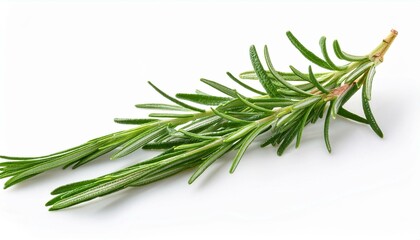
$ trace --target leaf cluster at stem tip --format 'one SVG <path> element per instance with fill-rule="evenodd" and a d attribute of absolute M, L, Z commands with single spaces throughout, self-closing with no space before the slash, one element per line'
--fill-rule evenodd
<path fill-rule="evenodd" d="M 218 82 L 202 78 L 201 82 L 220 94 L 209 94 L 199 90 L 193 93 L 178 93 L 174 95 L 167 93 L 153 83 L 147 82 L 155 91 L 168 101 L 164 103 L 147 103 L 137 104 L 136 108 L 154 110 L 146 118 L 116 118 L 115 123 L 133 125 L 133 128 L 98 137 L 78 146 L 48 155 L 36 157 L 22 157 L 0 156 L 0 178 L 9 178 L 3 187 L 7 188 L 55 168 L 70 168 L 75 169 L 91 162 L 106 154 L 113 160 L 123 158 L 140 149 L 161 151 L 156 156 L 120 170 L 91 179 L 61 186 L 52 191 L 54 197 L 46 204 L 52 210 L 59 210 L 131 187 L 139 187 L 159 180 L 189 169 L 193 170 L 189 183 L 193 183 L 214 163 L 230 152 L 235 152 L 231 161 L 230 173 L 235 172 L 246 151 L 257 138 L 262 138 L 261 148 L 270 145 L 277 147 L 277 153 L 280 157 L 293 142 L 296 148 L 300 146 L 304 130 L 307 125 L 315 123 L 319 119 L 324 118 L 324 140 L 328 152 L 332 149 L 329 134 L 330 121 L 338 116 L 356 122 L 369 125 L 379 137 L 383 137 L 383 133 L 372 113 L 370 102 L 372 95 L 372 85 L 377 66 L 383 61 L 383 56 L 397 35 L 394 29 L 371 53 L 361 56 L 352 55 L 343 51 L 338 41 L 333 41 L 332 47 L 336 58 L 340 59 L 340 64 L 334 62 L 333 57 L 328 51 L 326 38 L 322 36 L 319 42 L 320 55 L 309 50 L 290 32 L 285 33 L 293 46 L 312 64 L 326 70 L 316 73 L 310 64 L 305 72 L 290 65 L 290 71 L 277 71 L 271 60 L 268 47 L 264 47 L 261 58 L 255 46 L 250 46 L 249 53 L 252 70 L 241 73 L 238 78 L 228 72 L 226 79 L 234 81 L 239 89 L 234 89 Z M 363 117 L 344 108 L 345 103 L 360 89 L 362 90 Z M 258 80 L 260 86 L 255 86 L 255 82 L 247 80 Z"/>

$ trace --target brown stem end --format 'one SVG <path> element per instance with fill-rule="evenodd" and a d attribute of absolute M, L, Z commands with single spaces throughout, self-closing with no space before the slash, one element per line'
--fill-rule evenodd
<path fill-rule="evenodd" d="M 398 31 L 394 29 L 393 28 L 386 38 L 385 37 L 380 45 L 376 48 L 374 49 L 370 55 L 371 62 L 372 61 L 373 61 L 378 64 L 382 62 L 383 62 L 384 56 L 394 40 L 397 36 L 398 35 Z"/>

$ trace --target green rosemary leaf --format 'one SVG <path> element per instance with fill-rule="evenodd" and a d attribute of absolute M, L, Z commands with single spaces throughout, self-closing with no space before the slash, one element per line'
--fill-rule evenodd
<path fill-rule="evenodd" d="M 141 119 L 123 118 L 114 118 L 114 122 L 121 124 L 131 124 L 138 125 L 142 124 L 147 123 L 158 121 L 157 119 Z"/>
<path fill-rule="evenodd" d="M 259 80 L 257 75 L 254 70 L 250 71 L 243 72 L 239 74 L 239 78 L 246 80 Z M 288 81 L 301 81 L 303 80 L 297 77 L 292 73 L 277 71 L 278 74 L 284 79 Z M 273 74 L 268 70 L 266 70 L 265 73 L 270 79 L 275 80 Z M 272 83 L 276 83 L 275 81 Z"/>
<path fill-rule="evenodd" d="M 275 130 L 274 133 L 261 144 L 260 147 L 265 147 L 269 145 L 269 144 L 273 144 L 273 146 L 275 142 L 282 133 L 282 132 L 278 131 L 280 130 L 278 128 L 276 132 Z"/>
<path fill-rule="evenodd" d="M 297 69 L 291 65 L 289 67 L 295 75 L 302 79 L 302 80 L 310 82 L 309 76 L 308 76 Z"/>
<path fill-rule="evenodd" d="M 288 147 L 295 137 L 297 133 L 297 129 L 296 128 L 292 128 L 285 134 L 284 138 L 277 151 L 277 155 L 280 156 L 284 153 L 285 149 Z"/>
<path fill-rule="evenodd" d="M 324 93 L 328 94 L 330 92 L 326 89 L 320 84 L 316 78 L 313 73 L 312 68 L 310 65 L 308 71 L 309 75 L 309 79 L 312 84 L 319 90 Z"/>
<path fill-rule="evenodd" d="M 0 158 L 9 160 L 24 161 L 43 160 L 53 159 L 59 157 L 57 156 L 62 156 L 71 152 L 75 150 L 77 150 L 90 143 L 87 143 L 71 148 L 61 151 L 51 154 L 43 156 L 33 157 L 24 157 L 6 156 L 0 155 Z"/>
<path fill-rule="evenodd" d="M 379 137 L 383 138 L 383 133 L 379 126 L 378 125 L 372 113 L 366 93 L 367 91 L 364 89 L 363 89 L 362 94 L 362 102 L 363 110 L 365 114 L 367 120 L 369 124 L 372 129 Z M 366 84 L 364 84 L 363 87 L 364 88 L 366 88 Z"/>
<path fill-rule="evenodd" d="M 256 74 L 254 70 L 249 70 L 251 71 L 246 71 L 239 74 L 239 78 L 245 80 L 259 80 L 257 75 Z M 267 70 L 266 73 L 267 75 L 270 74 Z"/>
<path fill-rule="evenodd" d="M 239 74 L 239 78 L 246 80 L 259 80 L 258 76 L 257 75 L 254 70 L 250 70 L 252 71 L 246 71 Z M 272 74 L 268 71 L 266 71 L 266 73 L 267 75 Z"/>
<path fill-rule="evenodd" d="M 60 156 L 52 161 L 41 162 L 41 163 L 29 168 L 22 172 L 14 176 L 8 180 L 5 184 L 4 188 L 7 188 L 31 177 L 48 170 L 54 168 L 64 165 L 79 159 L 90 154 L 95 151 L 96 151 L 97 147 L 95 144 L 90 144 L 82 147 L 74 151 L 67 155 Z"/>
<path fill-rule="evenodd" d="M 270 114 L 262 112 L 255 112 L 255 115 L 251 116 L 245 117 L 242 119 L 250 122 L 252 122 L 257 121 L 267 117 L 271 115 Z"/>
<path fill-rule="evenodd" d="M 5 183 L 4 188 L 5 189 L 9 188 L 9 187 L 17 184 L 24 181 L 36 176 L 40 174 L 41 173 L 37 173 L 33 174 L 29 174 L 29 175 L 17 178 L 13 177 L 11 178 Z M 16 173 L 18 174 L 22 174 L 21 170 L 20 172 Z M 13 181 L 10 180 L 14 179 L 13 180 Z"/>
<path fill-rule="evenodd" d="M 124 180 L 135 181 L 129 177 L 135 174 L 139 177 L 147 173 L 147 171 L 151 171 L 157 165 L 147 165 L 143 166 L 133 165 L 133 166 L 123 169 L 114 173 L 105 175 L 92 180 L 79 182 L 72 184 L 63 186 L 65 188 L 61 190 L 59 195 L 47 202 L 46 206 L 52 206 L 51 210 L 56 210 L 84 202 L 88 200 L 108 194 L 122 189 L 122 187 L 118 187 L 111 190 L 112 186 L 116 187 L 115 184 L 121 184 Z"/>
<path fill-rule="evenodd" d="M 196 140 L 188 139 L 176 139 L 178 140 L 173 140 L 165 142 L 157 142 L 149 143 L 145 145 L 142 147 L 143 149 L 152 150 L 165 149 L 169 149 L 176 146 L 184 144 L 192 143 L 196 142 Z"/>
<path fill-rule="evenodd" d="M 129 185 L 131 187 L 139 187 L 147 184 L 152 183 L 157 181 L 174 175 L 182 171 L 184 171 L 193 167 L 194 167 L 200 163 L 200 161 L 193 161 L 195 162 L 180 164 L 171 168 L 165 169 L 160 169 L 152 174 L 149 174 L 139 180 L 134 182 Z"/>
<path fill-rule="evenodd" d="M 192 106 L 178 100 L 177 99 L 170 96 L 158 88 L 153 84 L 149 81 L 148 83 L 159 93 L 166 98 L 171 101 L 185 108 L 190 109 L 194 111 L 201 112 L 205 112 L 205 110 Z"/>
<path fill-rule="evenodd" d="M 13 169 L 6 167 L 2 169 L 2 173 L 0 175 L 0 179 L 7 178 L 5 177 L 10 177 L 16 175 L 25 171 L 25 169 L 35 166 L 34 165 L 33 163 L 32 165 L 22 166 L 18 169 L 18 168 Z"/>
<path fill-rule="evenodd" d="M 144 146 L 146 144 L 159 136 L 164 135 L 162 134 L 167 134 L 166 125 L 162 126 L 150 129 L 138 135 L 137 137 L 133 138 L 124 144 L 123 144 L 121 149 L 113 155 L 112 154 L 111 160 L 114 160 L 125 156 Z"/>
<path fill-rule="evenodd" d="M 324 139 L 326 147 L 329 153 L 331 153 L 331 146 L 329 136 L 329 128 L 332 111 L 332 108 L 333 110 L 335 100 L 332 101 L 334 102 L 331 102 L 326 115 L 324 125 Z"/>
<path fill-rule="evenodd" d="M 240 128 L 238 131 L 234 132 L 227 137 L 227 138 L 223 141 L 227 143 L 235 141 L 244 136 L 254 129 L 257 125 L 256 121 L 251 123 L 246 125 Z"/>
<path fill-rule="evenodd" d="M 336 118 L 338 112 L 338 109 L 342 108 L 341 107 L 339 101 L 341 100 L 337 98 L 335 100 L 331 102 L 332 111 L 331 112 L 331 116 L 333 119 L 337 119 Z"/>
<path fill-rule="evenodd" d="M 275 101 L 271 102 L 258 102 L 254 103 L 255 105 L 269 109 L 272 109 L 278 107 L 286 107 L 294 103 L 292 102 L 282 102 Z"/>
<path fill-rule="evenodd" d="M 141 165 L 145 165 L 158 162 L 162 160 L 163 160 L 177 156 L 186 152 L 186 150 L 175 150 L 175 147 L 170 147 L 172 148 L 167 149 L 163 152 L 160 154 L 147 160 L 141 162 L 137 164 L 132 166 L 132 167 L 136 167 Z M 184 144 L 183 142 L 182 144 L 178 144 L 180 145 Z M 190 139 L 185 139 L 188 140 L 192 140 Z M 193 143 L 193 141 L 190 142 Z"/>
<path fill-rule="evenodd" d="M 345 93 L 342 99 L 342 105 L 343 105 L 357 92 L 359 88 L 355 85 L 357 84 L 352 84 L 349 88 Z"/>
<path fill-rule="evenodd" d="M 20 169 L 15 169 L 5 168 L 3 173 L 0 174 L 0 179 L 7 177 L 12 177 L 26 171 L 26 169 L 33 167 L 35 165 L 31 165 L 29 166 L 23 167 Z M 28 178 L 24 178 L 22 179 L 26 179 Z"/>
<path fill-rule="evenodd" d="M 286 34 L 289 39 L 291 42 L 302 54 L 304 56 L 310 61 L 325 69 L 334 70 L 329 64 L 317 56 L 302 45 L 290 31 L 289 30 Z"/>
<path fill-rule="evenodd" d="M 3 167 L 3 170 L 11 171 L 12 170 L 19 170 L 23 168 L 29 167 L 37 164 L 41 161 L 38 160 L 30 161 L 31 160 L 28 160 L 24 161 L 18 161 L 6 162 L 2 162 L 0 163 L 0 167 Z"/>
<path fill-rule="evenodd" d="M 254 112 L 244 112 L 232 111 L 227 111 L 226 114 L 230 115 L 241 116 L 248 117 L 253 116 L 258 113 Z"/>
<path fill-rule="evenodd" d="M 109 147 L 118 146 L 126 142 L 127 142 L 128 138 L 120 137 L 122 138 L 116 138 L 109 141 L 103 144 L 105 145 L 98 147 L 98 150 L 103 150 L 109 148 Z"/>
<path fill-rule="evenodd" d="M 284 103 L 290 105 L 294 103 L 296 103 L 296 101 L 292 99 L 284 97 L 279 97 L 275 98 L 249 98 L 248 101 L 249 101 L 256 104 L 259 103 L 270 102 Z"/>
<path fill-rule="evenodd" d="M 180 132 L 185 135 L 194 139 L 201 140 L 212 140 L 220 138 L 218 137 L 212 136 L 208 136 L 197 134 L 190 132 L 180 129 L 181 130 L 177 130 Z"/>
<path fill-rule="evenodd" d="M 247 135 L 242 142 L 241 141 L 240 147 L 236 155 L 233 160 L 233 162 L 230 169 L 230 173 L 234 173 L 237 167 L 245 152 L 250 145 L 254 140 L 261 132 L 267 128 L 267 126 L 271 124 L 271 122 L 267 122 L 267 123 L 261 125 Z"/>
<path fill-rule="evenodd" d="M 234 117 L 223 113 L 214 108 L 211 108 L 212 111 L 217 115 L 223 118 L 233 122 L 242 123 L 249 123 L 249 121 L 244 120 L 237 118 Z"/>
<path fill-rule="evenodd" d="M 347 83 L 351 83 L 357 79 L 365 73 L 367 73 L 365 72 L 375 64 L 372 62 L 366 62 L 358 66 L 350 75 L 349 75 L 345 81 Z"/>
<path fill-rule="evenodd" d="M 296 74 L 292 72 L 288 72 L 290 73 L 283 73 L 280 75 L 284 76 L 282 77 L 289 81 L 294 81 L 292 80 L 299 81 L 296 79 L 302 79 L 297 77 L 296 78 Z M 320 73 L 314 73 L 315 77 L 318 78 L 325 78 L 334 75 L 334 72 L 322 72 Z"/>
<path fill-rule="evenodd" d="M 234 81 L 246 89 L 247 89 L 257 94 L 262 95 L 266 95 L 266 93 L 258 90 L 244 83 L 238 79 L 233 76 L 230 72 L 225 73 Z"/>
<path fill-rule="evenodd" d="M 25 171 L 27 170 L 25 169 L 31 168 L 37 165 L 39 163 L 37 162 L 32 162 L 26 163 L 29 161 L 24 161 L 26 162 L 6 162 L 2 163 L 2 167 L 0 167 L 0 179 L 13 176 L 21 173 Z"/>
<path fill-rule="evenodd" d="M 223 136 L 227 134 L 227 133 L 231 133 L 237 131 L 237 128 L 227 128 L 229 129 L 221 130 L 217 130 L 213 132 L 208 132 L 200 133 L 204 136 Z"/>
<path fill-rule="evenodd" d="M 348 67 L 346 66 L 338 66 L 335 64 L 333 62 L 329 56 L 326 45 L 326 37 L 324 36 L 323 35 L 320 39 L 319 43 L 323 56 L 325 60 L 332 69 L 333 67 L 333 70 L 342 71 L 340 70 L 344 70 Z"/>
<path fill-rule="evenodd" d="M 166 113 L 151 113 L 150 112 L 149 117 L 166 118 L 190 118 L 194 117 L 194 114 L 182 114 Z"/>
<path fill-rule="evenodd" d="M 85 181 L 80 182 L 76 182 L 72 188 L 71 184 L 68 185 L 66 189 L 63 189 L 63 192 L 59 194 L 50 200 L 44 205 L 47 206 L 52 206 L 58 202 L 82 192 L 83 192 L 98 185 L 100 182 L 99 183 L 97 179 L 92 179 L 95 180 L 91 183 L 82 183 Z M 79 184 L 81 185 L 76 185 Z M 67 186 L 62 186 L 65 187 Z"/>
<path fill-rule="evenodd" d="M 357 122 L 364 123 L 364 124 L 368 124 L 368 121 L 364 118 L 347 110 L 342 107 L 338 109 L 338 115 L 339 115 L 348 119 L 353 120 Z"/>
<path fill-rule="evenodd" d="M 82 186 L 88 184 L 90 184 L 96 181 L 94 180 L 84 180 L 86 181 L 82 181 L 69 184 L 61 186 L 55 189 L 51 192 L 52 195 L 56 195 L 61 194 L 68 191 Z"/>
<path fill-rule="evenodd" d="M 84 191 L 60 200 L 54 203 L 49 210 L 52 211 L 57 210 L 75 205 L 104 195 L 109 194 L 118 190 L 120 190 L 127 185 L 135 181 L 140 178 L 143 172 L 135 172 L 130 174 L 123 178 L 119 178 L 113 181 L 106 182 L 99 184 Z"/>
<path fill-rule="evenodd" d="M 243 98 L 239 95 L 237 95 L 237 98 L 241 101 L 246 105 L 252 109 L 256 110 L 257 111 L 268 113 L 273 113 L 273 111 L 269 109 L 262 107 L 261 107 L 250 102 L 244 98 Z"/>
<path fill-rule="evenodd" d="M 137 186 L 149 183 L 154 179 L 160 179 L 164 176 L 169 176 L 171 172 L 178 171 L 175 169 L 179 169 L 181 167 L 184 169 L 190 168 L 198 165 L 203 162 L 203 159 L 210 158 L 212 154 L 218 154 L 220 148 L 215 151 L 211 147 L 203 152 L 202 152 L 200 156 L 196 154 L 183 153 L 188 156 L 184 156 L 182 161 L 179 163 L 175 163 L 178 161 L 171 160 L 176 164 L 164 164 L 156 171 L 147 174 L 129 186 Z M 170 157 L 165 160 L 173 159 L 176 159 L 175 155 Z M 192 151 L 196 151 L 200 154 L 200 149 Z"/>
<path fill-rule="evenodd" d="M 244 109 L 243 103 L 238 99 L 234 99 L 230 101 L 225 103 L 218 106 L 217 105 L 217 110 L 225 112 L 230 111 L 243 111 Z"/>
<path fill-rule="evenodd" d="M 274 68 L 274 67 L 272 64 L 269 54 L 267 46 L 265 44 L 264 51 L 265 59 L 268 67 L 270 71 L 276 79 L 284 85 L 284 86 L 293 91 L 301 94 L 306 96 L 310 96 L 313 94 L 308 93 L 289 83 L 284 79 L 278 73 Z"/>
<path fill-rule="evenodd" d="M 287 81 L 303 81 L 303 79 L 297 76 L 292 72 L 285 72 L 277 71 L 277 75 L 278 74 L 284 79 Z M 238 76 L 242 79 L 251 80 L 258 80 L 258 78 L 255 72 L 256 71 L 245 71 L 247 72 L 243 72 Z M 274 80 L 274 77 L 271 72 L 272 71 L 266 71 L 266 75 L 267 74 L 269 78 L 273 78 Z M 328 73 L 315 73 L 315 76 L 318 77 L 324 76 L 326 74 L 330 74 Z"/>
<path fill-rule="evenodd" d="M 312 91 L 315 86 L 311 83 L 306 83 L 302 84 L 294 85 L 300 89 L 305 90 L 303 91 L 308 91 L 308 93 L 311 89 Z M 320 84 L 322 82 L 317 79 Z"/>
<path fill-rule="evenodd" d="M 344 102 L 344 99 L 347 94 L 350 90 L 352 88 L 347 88 L 344 93 L 343 93 L 335 99 L 335 100 L 332 105 L 333 105 L 331 116 L 335 119 L 338 113 L 339 109 L 343 106 Z"/>
<path fill-rule="evenodd" d="M 313 96 L 301 101 L 300 102 L 295 104 L 292 108 L 294 110 L 303 109 L 301 108 L 306 108 L 306 107 L 311 105 L 319 101 L 320 99 L 321 101 L 321 97 L 319 96 Z"/>
<path fill-rule="evenodd" d="M 153 103 L 150 103 L 146 104 L 138 104 L 134 105 L 138 108 L 145 109 L 155 109 L 164 110 L 181 111 L 188 111 L 192 110 L 190 109 L 176 105 L 167 104 Z"/>
<path fill-rule="evenodd" d="M 305 96 L 292 90 L 290 90 L 286 88 L 282 85 L 280 87 L 279 85 L 277 92 L 278 90 L 279 94 L 285 97 L 292 98 L 298 98 L 303 99 Z"/>
<path fill-rule="evenodd" d="M 110 146 L 112 147 L 105 148 L 101 150 L 98 150 L 97 152 L 83 158 L 76 163 L 72 168 L 73 169 L 75 169 L 90 162 L 107 153 L 118 147 L 116 146 Z M 67 167 L 63 167 L 64 170 Z"/>
<path fill-rule="evenodd" d="M 375 66 L 372 66 L 369 70 L 364 84 L 366 86 L 363 90 L 367 92 L 365 94 L 367 99 L 369 102 L 371 99 L 372 84 L 374 75 L 375 75 Z"/>
<path fill-rule="evenodd" d="M 321 110 L 318 115 L 320 119 L 321 118 L 322 118 L 325 111 L 325 107 L 327 104 L 328 103 L 324 101 L 322 104 L 320 110 L 321 108 Z"/>
<path fill-rule="evenodd" d="M 291 118 L 293 118 L 296 114 L 297 111 L 293 111 L 295 112 L 291 112 L 285 113 L 281 116 L 279 116 L 278 114 L 277 119 L 275 124 L 276 128 L 280 128 L 284 123 L 289 122 L 290 122 Z"/>
<path fill-rule="evenodd" d="M 190 178 L 188 182 L 190 184 L 192 184 L 205 170 L 217 160 L 221 157 L 226 153 L 232 149 L 235 145 L 235 144 L 230 143 L 228 144 L 224 144 L 202 162 Z"/>
<path fill-rule="evenodd" d="M 212 116 L 205 117 L 198 119 L 194 120 L 188 124 L 183 126 L 181 129 L 192 132 L 200 131 L 200 130 L 208 128 L 208 127 L 217 123 L 221 121 L 221 119 L 220 117 L 216 115 L 215 117 L 214 115 Z"/>
<path fill-rule="evenodd" d="M 229 96 L 234 97 L 236 96 L 236 91 L 233 89 L 227 87 L 223 85 L 213 81 L 206 79 L 202 78 L 199 80 L 206 84 L 223 93 Z"/>
<path fill-rule="evenodd" d="M 261 84 L 264 88 L 270 97 L 278 97 L 279 95 L 275 87 L 272 82 L 268 77 L 262 65 L 257 53 L 254 45 L 253 44 L 250 48 L 250 56 L 252 64 Z"/>
<path fill-rule="evenodd" d="M 193 143 L 185 144 L 180 145 L 175 147 L 174 150 L 179 150 L 194 149 L 205 146 L 211 142 L 210 140 L 205 140 L 205 141 Z"/>
<path fill-rule="evenodd" d="M 82 192 L 88 189 L 96 186 L 105 181 L 105 180 L 100 177 L 98 178 L 89 180 L 81 181 L 65 185 L 58 188 L 54 190 L 52 195 L 57 195 L 52 199 L 45 204 L 45 206 L 51 206 L 60 201 L 64 199 L 72 196 Z"/>
<path fill-rule="evenodd" d="M 364 61 L 368 59 L 368 56 L 357 56 L 348 54 L 341 50 L 341 48 L 338 41 L 336 40 L 334 40 L 333 45 L 334 51 L 336 55 L 339 59 L 345 60 L 351 62 L 353 62 Z"/>
<path fill-rule="evenodd" d="M 79 161 L 75 162 L 71 162 L 63 166 L 62 169 L 64 170 L 73 165 L 77 163 Z"/>
<path fill-rule="evenodd" d="M 304 109 L 300 109 L 302 110 L 295 111 L 290 114 L 287 121 L 282 121 L 282 124 L 277 126 L 280 128 L 280 132 L 286 132 L 292 128 L 298 128 L 301 119 L 302 119 L 305 112 Z"/>
<path fill-rule="evenodd" d="M 230 100 L 232 100 L 232 98 L 221 97 L 208 95 L 193 94 L 183 93 L 179 93 L 175 95 L 178 98 L 189 101 L 205 105 L 216 106 L 226 102 Z"/>
<path fill-rule="evenodd" d="M 316 104 L 313 104 L 312 106 L 307 109 L 301 121 L 300 122 L 296 139 L 295 149 L 296 147 L 297 149 L 300 145 L 302 135 L 305 125 L 306 127 L 307 121 L 309 116 L 312 111 L 312 110 Z"/>

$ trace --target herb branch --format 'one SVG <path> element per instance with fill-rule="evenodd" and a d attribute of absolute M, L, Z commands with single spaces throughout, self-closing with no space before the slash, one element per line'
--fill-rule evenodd
<path fill-rule="evenodd" d="M 5 184 L 5 189 L 54 168 L 77 168 L 94 160 L 107 153 L 112 152 L 111 159 L 118 159 L 140 149 L 163 150 L 159 155 L 118 171 L 89 180 L 73 183 L 56 188 L 52 193 L 55 197 L 45 204 L 53 211 L 65 208 L 131 187 L 136 187 L 151 183 L 191 168 L 195 170 L 188 182 L 193 183 L 204 171 L 225 154 L 232 151 L 236 152 L 230 170 L 230 174 L 235 171 L 247 149 L 257 137 L 266 132 L 264 141 L 261 146 L 277 146 L 277 155 L 281 155 L 294 140 L 296 149 L 300 144 L 305 126 L 324 117 L 324 139 L 327 150 L 331 152 L 329 133 L 330 120 L 338 116 L 364 124 L 368 124 L 379 137 L 384 137 L 372 113 L 369 103 L 371 99 L 372 83 L 377 66 L 383 62 L 384 56 L 398 33 L 393 29 L 390 34 L 369 54 L 362 56 L 354 56 L 343 51 L 338 41 L 333 42 L 334 54 L 348 64 L 338 65 L 333 62 L 327 50 L 325 37 L 321 37 L 319 43 L 323 58 L 308 50 L 290 31 L 285 34 L 301 54 L 314 64 L 325 69 L 323 73 L 314 73 L 311 65 L 305 73 L 290 65 L 291 72 L 281 72 L 276 70 L 271 60 L 267 46 L 263 49 L 264 59 L 268 69 L 265 69 L 255 47 L 250 46 L 250 58 L 254 70 L 240 74 L 241 81 L 228 72 L 228 77 L 242 87 L 258 95 L 253 97 L 246 96 L 236 90 L 207 79 L 201 79 L 202 82 L 219 91 L 223 96 L 210 95 L 200 91 L 193 93 L 181 93 L 171 96 L 150 82 L 151 87 L 173 104 L 154 103 L 138 104 L 138 108 L 158 110 L 145 119 L 115 118 L 116 123 L 136 125 L 134 128 L 106 135 L 89 141 L 81 145 L 46 156 L 36 157 L 22 157 L 0 156 L 4 161 L 0 163 L 0 178 L 10 177 Z M 361 88 L 364 117 L 360 116 L 345 109 L 343 105 Z M 264 90 L 255 89 L 242 80 L 258 80 Z M 195 104 L 211 107 L 197 107 Z"/>

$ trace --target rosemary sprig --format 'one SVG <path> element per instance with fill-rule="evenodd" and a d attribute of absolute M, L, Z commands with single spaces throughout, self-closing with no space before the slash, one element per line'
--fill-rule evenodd
<path fill-rule="evenodd" d="M 311 62 L 327 70 L 321 73 L 314 73 L 310 65 L 306 74 L 291 66 L 291 72 L 278 72 L 271 61 L 267 46 L 264 47 L 264 57 L 269 70 L 264 68 L 255 47 L 251 45 L 250 52 L 251 63 L 255 70 L 240 74 L 241 79 L 258 79 L 264 90 L 255 89 L 227 72 L 228 77 L 235 82 L 258 95 L 254 97 L 248 97 L 219 83 L 205 79 L 200 80 L 225 96 L 210 95 L 199 91 L 192 93 L 180 93 L 172 97 L 153 84 L 148 82 L 159 94 L 171 101 L 174 105 L 155 103 L 139 104 L 135 107 L 160 110 L 143 119 L 116 118 L 115 122 L 123 124 L 133 124 L 138 126 L 131 129 L 110 134 L 91 140 L 86 143 L 70 149 L 41 157 L 20 157 L 0 156 L 7 161 L 0 162 L 0 178 L 11 177 L 5 184 L 5 189 L 53 168 L 62 167 L 78 168 L 113 150 L 112 160 L 126 156 L 139 149 L 160 149 L 165 151 L 155 157 L 118 171 L 94 179 L 68 184 L 55 189 L 52 193 L 55 197 L 46 204 L 52 211 L 65 208 L 130 187 L 141 186 L 168 177 L 186 169 L 196 168 L 188 183 L 193 183 L 208 167 L 225 154 L 231 151 L 236 151 L 230 170 L 231 174 L 235 171 L 247 149 L 255 138 L 268 131 L 270 133 L 261 147 L 269 145 L 278 146 L 278 155 L 282 155 L 288 146 L 296 139 L 296 148 L 300 145 L 304 127 L 322 117 L 326 110 L 324 126 L 324 138 L 327 149 L 331 153 L 331 146 L 328 134 L 331 118 L 338 116 L 369 125 L 379 137 L 384 137 L 373 115 L 369 103 L 371 96 L 372 82 L 376 68 L 383 60 L 384 55 L 397 35 L 397 31 L 393 30 L 370 54 L 363 56 L 354 56 L 342 51 L 338 41 L 332 42 L 336 57 L 349 62 L 345 65 L 337 65 L 331 60 L 326 47 L 326 37 L 321 37 L 320 44 L 323 59 L 307 49 L 291 32 L 287 32 L 287 36 L 295 47 Z M 365 114 L 364 118 L 348 111 L 342 107 L 362 86 L 363 109 Z M 213 106 L 207 110 L 194 106 L 187 102 Z"/>

